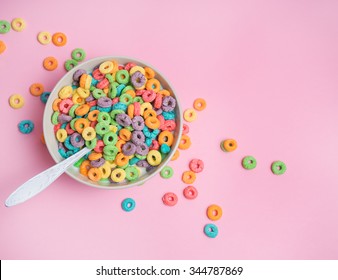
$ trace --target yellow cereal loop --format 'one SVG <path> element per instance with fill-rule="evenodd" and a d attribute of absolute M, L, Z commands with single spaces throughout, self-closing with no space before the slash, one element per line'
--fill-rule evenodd
<path fill-rule="evenodd" d="M 23 31 L 26 27 L 26 25 L 25 21 L 21 18 L 16 18 L 12 20 L 11 25 L 13 30 L 19 32 Z"/>
<path fill-rule="evenodd" d="M 82 98 L 86 98 L 89 97 L 90 93 L 90 90 L 89 89 L 85 89 L 80 87 L 76 89 L 76 93 Z"/>
<path fill-rule="evenodd" d="M 92 127 L 87 127 L 83 129 L 82 134 L 83 139 L 87 141 L 93 140 L 96 136 L 96 132 L 94 128 Z"/>
<path fill-rule="evenodd" d="M 56 133 L 56 137 L 59 142 L 64 142 L 66 139 L 68 135 L 67 136 L 67 132 L 66 130 L 61 128 L 62 129 L 58 129 Z"/>
<path fill-rule="evenodd" d="M 122 168 L 118 168 L 114 169 L 111 173 L 111 178 L 113 182 L 121 182 L 125 179 L 126 175 L 125 169 L 124 171 Z"/>
<path fill-rule="evenodd" d="M 116 133 L 118 129 L 118 127 L 114 125 L 110 125 L 109 128 L 111 132 Z"/>
<path fill-rule="evenodd" d="M 152 109 L 153 108 L 151 104 L 152 103 L 147 102 L 143 102 L 145 103 L 141 104 L 140 109 L 140 113 L 143 117 L 144 112 L 149 109 Z"/>
<path fill-rule="evenodd" d="M 113 70 L 114 66 L 113 62 L 111 61 L 107 61 L 102 63 L 101 63 L 99 67 L 99 71 L 103 74 L 107 74 L 111 72 Z"/>
<path fill-rule="evenodd" d="M 185 120 L 188 122 L 192 122 L 192 121 L 196 120 L 197 116 L 197 114 L 195 110 L 193 109 L 189 109 L 185 110 L 183 115 Z"/>
<path fill-rule="evenodd" d="M 45 31 L 41 32 L 40 32 L 37 37 L 40 44 L 41 43 L 42 45 L 46 45 L 50 43 L 52 39 L 52 37 L 50 33 Z"/>
<path fill-rule="evenodd" d="M 111 167 L 110 163 L 106 161 L 101 167 L 98 168 L 100 169 L 102 174 L 102 178 L 106 179 L 107 178 L 111 175 Z"/>
<path fill-rule="evenodd" d="M 85 99 L 80 97 L 81 96 L 77 93 L 76 93 L 72 96 L 72 100 L 74 104 L 79 104 L 81 105 L 85 103 Z"/>
<path fill-rule="evenodd" d="M 73 92 L 73 90 L 71 86 L 64 86 L 59 92 L 58 94 L 60 99 L 66 99 L 72 96 Z"/>
<path fill-rule="evenodd" d="M 136 72 L 138 71 L 142 73 L 144 75 L 145 75 L 145 71 L 143 67 L 139 66 L 133 66 L 129 71 L 130 75 L 132 75 Z"/>
<path fill-rule="evenodd" d="M 24 98 L 19 94 L 13 94 L 15 95 L 11 95 L 9 99 L 9 103 L 12 108 L 17 109 L 22 108 L 24 105 Z"/>
<path fill-rule="evenodd" d="M 161 163 L 162 157 L 160 152 L 156 150 L 150 150 L 147 156 L 147 160 L 150 165 L 155 166 L 159 165 Z"/>

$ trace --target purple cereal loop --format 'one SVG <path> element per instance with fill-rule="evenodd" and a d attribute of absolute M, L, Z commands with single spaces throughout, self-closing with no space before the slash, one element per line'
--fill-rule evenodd
<path fill-rule="evenodd" d="M 127 126 L 131 125 L 132 122 L 130 118 L 127 114 L 123 113 L 119 114 L 117 114 L 116 117 L 116 122 L 122 126 L 126 127 Z"/>
<path fill-rule="evenodd" d="M 131 156 L 131 155 L 135 154 L 136 150 L 136 145 L 131 142 L 126 142 L 122 147 L 122 153 L 127 156 Z"/>
<path fill-rule="evenodd" d="M 70 122 L 72 119 L 72 117 L 68 115 L 62 114 L 61 113 L 58 117 L 58 122 L 62 124 L 68 122 Z"/>
<path fill-rule="evenodd" d="M 146 171 L 149 172 L 150 172 L 156 168 L 156 166 L 152 166 L 150 165 L 146 167 Z"/>
<path fill-rule="evenodd" d="M 106 97 L 100 97 L 98 100 L 97 105 L 103 108 L 107 108 L 112 106 L 112 100 L 110 98 Z"/>
<path fill-rule="evenodd" d="M 137 130 L 141 131 L 144 127 L 145 125 L 143 117 L 139 116 L 135 116 L 132 120 L 132 127 L 136 130 Z"/>
<path fill-rule="evenodd" d="M 147 168 L 149 165 L 149 163 L 145 160 L 141 160 L 139 161 L 135 164 L 139 167 Z"/>
<path fill-rule="evenodd" d="M 96 168 L 100 167 L 105 164 L 105 159 L 101 157 L 102 158 L 98 158 L 100 159 L 90 161 L 90 164 L 91 166 Z"/>
<path fill-rule="evenodd" d="M 145 84 L 146 80 L 145 76 L 139 71 L 136 71 L 131 77 L 131 82 L 135 88 L 139 88 L 143 86 Z"/>
<path fill-rule="evenodd" d="M 86 102 L 90 102 L 94 100 L 95 100 L 95 99 L 91 93 L 85 100 Z"/>
<path fill-rule="evenodd" d="M 168 112 L 174 110 L 174 109 L 176 106 L 176 100 L 171 96 L 166 96 L 163 98 L 162 107 L 163 111 Z"/>
<path fill-rule="evenodd" d="M 83 69 L 79 69 L 75 71 L 73 75 L 73 80 L 77 82 L 80 80 L 81 75 L 86 73 L 86 70 Z"/>
<path fill-rule="evenodd" d="M 139 145 L 143 143 L 144 143 L 145 139 L 145 136 L 142 131 L 136 131 L 136 130 L 132 132 L 131 140 L 135 145 Z"/>
<path fill-rule="evenodd" d="M 161 115 L 163 111 L 162 109 L 158 109 L 155 111 L 157 116 Z"/>
<path fill-rule="evenodd" d="M 83 138 L 79 133 L 75 132 L 70 136 L 70 141 L 73 146 L 78 148 L 84 146 L 85 143 Z"/>
<path fill-rule="evenodd" d="M 137 145 L 136 149 L 136 153 L 142 156 L 143 156 L 147 155 L 149 151 L 149 147 L 144 143 L 139 144 L 141 145 Z"/>

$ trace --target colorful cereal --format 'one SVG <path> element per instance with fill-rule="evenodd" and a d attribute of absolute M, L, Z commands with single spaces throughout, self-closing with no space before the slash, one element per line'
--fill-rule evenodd
<path fill-rule="evenodd" d="M 222 216 L 222 208 L 219 206 L 215 204 L 210 205 L 207 209 L 207 217 L 211 220 L 215 221 L 220 219 Z"/>
<path fill-rule="evenodd" d="M 197 114 L 195 110 L 193 109 L 189 109 L 185 110 L 183 115 L 184 119 L 188 122 L 192 122 L 192 121 L 196 120 L 197 116 Z"/>
<path fill-rule="evenodd" d="M 190 200 L 194 199 L 198 196 L 198 192 L 196 188 L 192 186 L 186 186 L 188 187 L 184 188 L 183 193 L 184 197 Z"/>
<path fill-rule="evenodd" d="M 46 57 L 43 62 L 43 66 L 46 70 L 51 71 L 55 70 L 58 66 L 58 62 L 56 58 L 54 57 Z"/>
<path fill-rule="evenodd" d="M 185 171 L 182 175 L 182 181 L 187 184 L 193 184 L 196 179 L 196 174 L 192 171 Z"/>
<path fill-rule="evenodd" d="M 45 31 L 41 31 L 43 32 L 38 33 L 37 40 L 38 38 L 39 43 L 43 44 L 41 45 L 46 45 L 50 43 L 52 39 L 52 37 L 50 33 Z"/>
<path fill-rule="evenodd" d="M 67 42 L 67 38 L 65 34 L 60 32 L 56 32 L 58 33 L 53 34 L 52 39 L 52 41 L 54 45 L 59 47 L 64 46 Z"/>
<path fill-rule="evenodd" d="M 32 121 L 28 120 L 25 120 L 21 121 L 18 125 L 19 131 L 24 134 L 28 134 L 32 132 L 34 128 L 34 123 Z"/>
<path fill-rule="evenodd" d="M 237 149 L 237 144 L 236 140 L 232 139 L 228 139 L 221 142 L 221 149 L 226 152 L 231 152 Z"/>
<path fill-rule="evenodd" d="M 15 95 L 11 95 L 9 99 L 9 103 L 12 108 L 17 109 L 22 108 L 24 105 L 24 100 L 23 96 L 22 96 L 19 94 L 13 94 Z"/>
<path fill-rule="evenodd" d="M 284 162 L 280 161 L 277 161 L 273 162 L 271 166 L 271 171 L 272 169 L 273 174 L 277 175 L 281 175 L 284 174 L 287 168 Z"/>
<path fill-rule="evenodd" d="M 204 164 L 202 160 L 198 159 L 194 159 L 190 161 L 189 166 L 190 170 L 196 173 L 202 172 L 204 168 Z"/>
<path fill-rule="evenodd" d="M 257 164 L 257 162 L 255 158 L 251 156 L 247 156 L 242 159 L 242 165 L 245 169 L 250 170 L 255 168 Z"/>
<path fill-rule="evenodd" d="M 19 32 L 23 31 L 26 27 L 26 22 L 21 18 L 16 18 L 12 20 L 11 25 L 13 30 Z"/>
<path fill-rule="evenodd" d="M 1 55 L 4 51 L 5 53 L 6 48 L 7 48 L 6 44 L 2 41 L 0 39 L 0 53 Z"/>
<path fill-rule="evenodd" d="M 73 50 L 71 54 L 72 59 L 79 62 L 84 60 L 86 56 L 86 55 L 85 51 L 81 48 L 77 48 Z"/>
<path fill-rule="evenodd" d="M 193 104 L 194 109 L 198 111 L 201 111 L 205 109 L 206 107 L 206 101 L 204 99 L 200 98 L 199 98 L 195 100 Z"/>
<path fill-rule="evenodd" d="M 169 192 L 165 194 L 164 195 L 162 198 L 163 203 L 168 206 L 173 206 L 177 204 L 178 200 L 178 199 L 177 195 L 171 192 Z"/>
<path fill-rule="evenodd" d="M 167 179 L 172 177 L 174 172 L 173 173 L 173 169 L 169 166 L 165 166 L 161 171 L 160 173 L 161 177 Z"/>
<path fill-rule="evenodd" d="M 212 224 L 206 224 L 204 228 L 204 232 L 207 237 L 214 238 L 218 235 L 218 229 L 216 225 Z"/>
<path fill-rule="evenodd" d="M 10 30 L 10 24 L 9 22 L 5 20 L 1 20 L 0 23 L 0 34 L 4 34 L 9 32 Z"/>
<path fill-rule="evenodd" d="M 134 209 L 136 205 L 135 200 L 131 198 L 127 198 L 122 201 L 121 206 L 124 211 L 129 212 L 133 210 L 134 210 Z"/>
<path fill-rule="evenodd" d="M 44 86 L 40 83 L 35 83 L 31 85 L 29 91 L 30 89 L 30 93 L 35 96 L 40 96 L 44 91 Z"/>

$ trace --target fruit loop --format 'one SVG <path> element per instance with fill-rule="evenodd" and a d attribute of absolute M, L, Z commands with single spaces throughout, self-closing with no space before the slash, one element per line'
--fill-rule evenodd
<path fill-rule="evenodd" d="M 182 135 L 180 141 L 178 148 L 182 150 L 184 150 L 188 149 L 191 145 L 191 141 L 189 136 L 185 134 L 186 135 Z"/>
<path fill-rule="evenodd" d="M 187 184 L 193 184 L 196 179 L 196 174 L 194 172 L 190 171 L 185 171 L 182 175 L 182 181 Z"/>
<path fill-rule="evenodd" d="M 176 150 L 172 158 L 171 159 L 172 161 L 176 160 L 179 156 L 180 155 L 179 150 Z"/>
<path fill-rule="evenodd" d="M 247 156 L 245 157 L 244 157 L 242 161 L 242 165 L 245 169 L 250 170 L 255 168 L 257 164 L 257 162 L 255 158 L 251 156 Z"/>
<path fill-rule="evenodd" d="M 285 163 L 281 161 L 276 161 L 272 163 L 271 168 L 272 172 L 276 175 L 280 175 L 284 174 L 287 168 L 286 167 Z"/>
<path fill-rule="evenodd" d="M 44 86 L 40 83 L 35 83 L 31 85 L 29 91 L 30 89 L 30 93 L 35 96 L 40 96 L 44 91 Z"/>
<path fill-rule="evenodd" d="M 197 114 L 195 110 L 193 109 L 188 109 L 186 110 L 185 110 L 183 115 L 185 120 L 188 122 L 192 122 L 196 120 L 197 118 Z"/>
<path fill-rule="evenodd" d="M 50 33 L 45 31 L 41 32 L 40 32 L 37 37 L 40 44 L 41 43 L 42 45 L 46 45 L 50 43 L 52 39 L 52 37 Z"/>
<path fill-rule="evenodd" d="M 228 139 L 221 142 L 221 149 L 225 152 L 231 152 L 237 149 L 237 144 L 236 140 L 232 139 Z"/>
<path fill-rule="evenodd" d="M 34 125 L 32 121 L 28 120 L 25 120 L 21 121 L 18 125 L 19 131 L 24 134 L 28 134 L 32 132 L 34 128 Z"/>
<path fill-rule="evenodd" d="M 161 177 L 167 179 L 172 177 L 173 175 L 173 169 L 171 167 L 167 166 L 163 168 L 160 173 Z"/>
<path fill-rule="evenodd" d="M 200 98 L 199 98 L 195 100 L 193 104 L 194 109 L 198 111 L 201 111 L 205 109 L 206 107 L 206 101 L 204 99 Z"/>
<path fill-rule="evenodd" d="M 67 38 L 65 34 L 60 32 L 56 32 L 58 33 L 53 34 L 52 39 L 52 41 L 54 45 L 59 47 L 64 46 L 67 42 Z"/>
<path fill-rule="evenodd" d="M 133 210 L 134 210 L 134 209 L 136 205 L 136 203 L 134 199 L 130 198 L 127 198 L 122 201 L 121 206 L 124 211 L 129 212 Z"/>
<path fill-rule="evenodd" d="M 46 104 L 49 97 L 51 93 L 49 92 L 44 92 L 40 95 L 40 99 L 42 103 Z"/>
<path fill-rule="evenodd" d="M 177 195 L 171 192 L 164 194 L 164 196 L 162 198 L 163 203 L 168 206 L 173 206 L 177 204 L 178 200 Z"/>
<path fill-rule="evenodd" d="M 198 159 L 194 159 L 190 161 L 189 166 L 190 170 L 196 173 L 202 172 L 204 168 L 204 164 L 202 160 Z"/>
<path fill-rule="evenodd" d="M 222 208 L 220 206 L 213 204 L 214 205 L 210 205 L 207 209 L 207 217 L 211 220 L 216 221 L 214 220 L 219 220 L 222 216 Z"/>
<path fill-rule="evenodd" d="M 70 60 L 66 60 L 64 64 L 64 66 L 67 72 L 68 71 L 69 71 L 78 65 L 78 62 L 77 61 L 73 59 L 68 59 Z"/>
<path fill-rule="evenodd" d="M 216 225 L 212 224 L 207 224 L 206 226 L 205 224 L 204 231 L 205 235 L 211 238 L 215 238 L 218 234 L 218 229 Z"/>
<path fill-rule="evenodd" d="M 73 50 L 71 54 L 72 59 L 79 62 L 84 60 L 86 56 L 86 55 L 85 51 L 81 48 L 77 48 Z"/>
<path fill-rule="evenodd" d="M 12 108 L 17 109 L 22 108 L 24 105 L 24 98 L 19 94 L 13 94 L 15 95 L 11 95 L 9 99 L 9 103 Z"/>
<path fill-rule="evenodd" d="M 189 132 L 189 126 L 187 124 L 183 124 L 183 128 L 182 135 L 190 133 Z"/>
<path fill-rule="evenodd" d="M 43 66 L 46 70 L 51 71 L 55 70 L 58 66 L 58 62 L 56 58 L 54 57 L 46 57 L 43 62 Z"/>
<path fill-rule="evenodd" d="M 21 18 L 17 18 L 12 20 L 11 25 L 13 30 L 19 32 L 23 31 L 26 27 L 26 25 L 25 21 Z"/>
<path fill-rule="evenodd" d="M 0 54 L 2 54 L 6 49 L 7 48 L 5 43 L 4 42 L 0 40 Z"/>
<path fill-rule="evenodd" d="M 1 20 L 0 23 L 0 34 L 4 34 L 9 32 L 10 30 L 10 24 L 9 22 L 5 20 Z"/>
<path fill-rule="evenodd" d="M 191 200 L 196 198 L 198 196 L 198 192 L 196 188 L 192 186 L 187 186 L 189 187 L 184 188 L 183 193 L 184 197 Z"/>

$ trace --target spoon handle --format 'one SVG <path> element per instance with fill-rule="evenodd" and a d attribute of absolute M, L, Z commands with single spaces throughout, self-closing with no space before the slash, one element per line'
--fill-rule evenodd
<path fill-rule="evenodd" d="M 67 170 L 67 168 L 73 164 L 90 151 L 91 150 L 85 147 L 75 154 L 42 172 L 27 181 L 19 187 L 9 196 L 5 202 L 5 205 L 8 207 L 16 205 L 25 201 L 33 197 L 45 189 Z"/>

